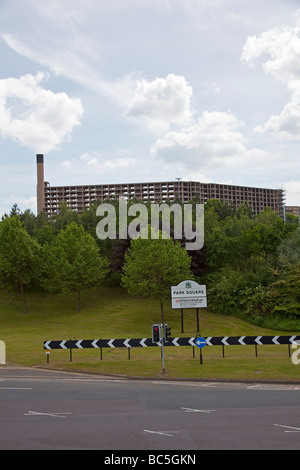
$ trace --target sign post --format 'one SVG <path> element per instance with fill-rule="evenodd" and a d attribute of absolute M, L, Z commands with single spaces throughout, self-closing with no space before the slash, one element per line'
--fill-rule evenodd
<path fill-rule="evenodd" d="M 161 344 L 162 360 L 162 365 L 163 373 L 165 373 L 165 366 L 164 349 L 164 324 L 161 324 Z"/>
<path fill-rule="evenodd" d="M 181 333 L 184 330 L 183 325 L 183 309 L 192 308 L 196 308 L 197 319 L 196 317 L 197 325 L 197 332 L 199 332 L 199 308 L 207 308 L 206 285 L 200 285 L 196 282 L 191 280 L 185 280 L 180 283 L 176 286 L 171 286 L 171 303 L 172 309 L 181 309 Z"/>
<path fill-rule="evenodd" d="M 161 348 L 161 352 L 162 364 L 163 373 L 165 373 L 165 369 L 164 350 L 164 340 L 165 330 L 165 326 L 162 322 L 161 324 L 156 324 L 152 325 L 152 342 L 157 344 L 162 347 Z"/>
<path fill-rule="evenodd" d="M 195 342 L 196 346 L 200 349 L 200 362 L 201 366 L 203 364 L 202 353 L 202 348 L 206 346 L 206 342 L 205 338 L 201 337 L 200 334 L 197 334 L 195 338 Z"/>

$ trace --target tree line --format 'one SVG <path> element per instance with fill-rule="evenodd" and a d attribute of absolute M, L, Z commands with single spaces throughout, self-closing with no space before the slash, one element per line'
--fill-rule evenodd
<path fill-rule="evenodd" d="M 77 308 L 80 309 L 80 296 L 82 291 L 93 286 L 104 285 L 123 285 L 129 293 L 158 298 L 163 318 L 163 302 L 170 296 L 170 285 L 175 285 L 184 279 L 191 278 L 207 285 L 208 305 L 211 310 L 221 313 L 240 316 L 258 325 L 288 329 L 299 327 L 300 317 L 300 231 L 298 218 L 288 214 L 286 223 L 269 208 L 254 217 L 250 207 L 245 203 L 237 209 L 231 203 L 223 203 L 218 200 L 209 200 L 204 207 L 204 246 L 199 250 L 187 252 L 184 248 L 186 240 L 119 240 L 99 240 L 96 234 L 96 227 L 99 219 L 95 213 L 100 202 L 96 201 L 80 215 L 62 204 L 59 213 L 49 218 L 44 212 L 36 216 L 29 210 L 21 212 L 15 204 L 10 213 L 2 218 L 0 225 L 0 287 L 17 288 L 22 296 L 24 312 L 27 311 L 25 290 L 42 290 L 52 292 L 77 292 Z M 118 201 L 108 201 L 117 208 Z M 149 211 L 151 203 L 144 203 Z M 200 202 L 196 199 L 190 202 L 195 204 Z"/>
<path fill-rule="evenodd" d="M 288 216 L 286 222 L 271 210 L 267 208 L 253 218 L 246 205 L 228 215 L 223 205 L 219 202 L 211 201 L 206 205 L 205 228 L 205 255 L 208 266 L 205 276 L 208 288 L 208 296 L 212 310 L 220 313 L 237 315 L 259 326 L 289 330 L 298 330 L 300 325 L 300 234 L 299 219 L 294 216 Z"/>

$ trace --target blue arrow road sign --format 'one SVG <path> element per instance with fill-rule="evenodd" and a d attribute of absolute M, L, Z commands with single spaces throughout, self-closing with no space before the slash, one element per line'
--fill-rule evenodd
<path fill-rule="evenodd" d="M 206 346 L 206 342 L 205 338 L 201 337 L 198 337 L 195 342 L 196 346 L 200 348 L 202 348 Z"/>

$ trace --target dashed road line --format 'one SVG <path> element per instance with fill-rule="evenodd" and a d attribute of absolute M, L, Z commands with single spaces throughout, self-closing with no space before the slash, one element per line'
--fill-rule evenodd
<path fill-rule="evenodd" d="M 288 429 L 284 431 L 285 433 L 300 432 L 300 428 L 284 425 L 276 424 L 275 424 L 273 425 L 275 426 L 284 428 Z"/>
<path fill-rule="evenodd" d="M 206 413 L 210 413 L 216 411 L 214 410 L 202 410 L 189 408 L 183 407 L 180 408 L 183 410 L 185 410 L 185 412 L 193 412 Z"/>
<path fill-rule="evenodd" d="M 33 388 L 25 387 L 0 387 L 0 390 L 33 390 Z"/>
<path fill-rule="evenodd" d="M 172 437 L 173 435 L 174 434 L 170 434 L 165 431 L 154 431 L 145 429 L 145 430 L 143 431 L 148 433 L 162 435 Z"/>
<path fill-rule="evenodd" d="M 68 417 L 65 415 L 70 415 L 72 414 L 67 412 L 65 413 L 56 412 L 54 413 L 48 413 L 42 412 L 29 411 L 23 415 L 26 416 L 50 416 L 55 417 L 64 418 Z"/>

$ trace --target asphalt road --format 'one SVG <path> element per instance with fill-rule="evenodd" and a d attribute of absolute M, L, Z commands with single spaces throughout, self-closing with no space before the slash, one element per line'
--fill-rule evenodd
<path fill-rule="evenodd" d="M 80 374 L 74 374 L 45 370 L 10 368 L 3 365 L 0 369 L 0 450 L 76 449 L 129 450 L 173 450 L 183 451 L 223 449 L 300 449 L 300 385 L 224 383 L 210 382 L 178 382 L 147 380 L 141 381 Z"/>

